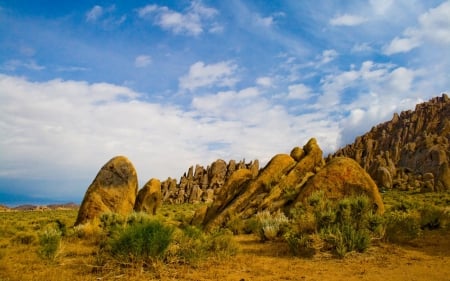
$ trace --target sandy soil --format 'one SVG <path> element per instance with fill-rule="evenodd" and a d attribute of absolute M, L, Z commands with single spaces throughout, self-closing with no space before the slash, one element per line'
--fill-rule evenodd
<path fill-rule="evenodd" d="M 365 253 L 351 253 L 342 260 L 322 253 L 317 254 L 312 258 L 294 258 L 288 254 L 285 246 L 280 243 L 260 243 L 255 236 L 242 236 L 238 237 L 242 250 L 236 257 L 226 261 L 201 265 L 197 268 L 184 268 L 166 276 L 162 276 L 163 279 L 172 280 L 235 280 L 239 281 L 258 280 L 380 280 L 384 281 L 391 280 L 450 280 L 450 239 L 444 233 L 427 233 L 427 240 L 419 239 L 408 245 L 399 246 L 390 244 L 380 243 L 372 247 Z"/>

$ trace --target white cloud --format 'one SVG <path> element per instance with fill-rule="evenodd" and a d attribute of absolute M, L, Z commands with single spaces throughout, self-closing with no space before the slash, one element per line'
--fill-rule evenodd
<path fill-rule="evenodd" d="M 105 83 L 91 84 L 81 81 L 52 80 L 45 82 L 31 82 L 23 78 L 0 75 L 0 150 L 2 154 L 0 169 L 2 178 L 56 179 L 68 182 L 81 179 L 85 184 L 77 187 L 76 193 L 81 196 L 102 165 L 115 155 L 125 155 L 135 164 L 141 185 L 151 177 L 163 178 L 181 176 L 190 165 L 199 164 L 207 165 L 217 158 L 230 159 L 259 159 L 264 165 L 275 153 L 288 152 L 293 146 L 302 145 L 311 137 L 317 137 L 321 146 L 326 150 L 336 145 L 336 122 L 327 120 L 323 114 L 310 114 L 302 116 L 291 115 L 283 106 L 273 104 L 261 95 L 257 88 L 250 87 L 237 91 L 220 92 L 212 95 L 193 98 L 190 111 L 169 105 L 163 105 L 141 101 L 141 95 L 125 87 Z M 62 186 L 52 192 L 66 192 Z"/>
<path fill-rule="evenodd" d="M 102 7 L 98 5 L 95 5 L 93 8 L 86 13 L 86 21 L 89 22 L 94 22 L 96 21 L 103 15 L 104 11 Z"/>
<path fill-rule="evenodd" d="M 413 49 L 421 45 L 421 42 L 417 39 L 419 38 L 403 38 L 395 37 L 390 43 L 384 50 L 384 53 L 388 55 L 395 54 L 395 53 L 408 52 Z"/>
<path fill-rule="evenodd" d="M 189 90 L 191 91 L 201 87 L 209 87 L 213 86 L 226 87 L 230 87 L 234 85 L 238 80 L 234 75 L 237 67 L 233 62 L 229 61 L 225 61 L 213 64 L 205 65 L 203 61 L 199 61 L 190 66 L 189 73 L 186 75 L 180 78 L 179 83 L 180 88 L 184 90 Z"/>
<path fill-rule="evenodd" d="M 351 50 L 352 53 L 365 52 L 369 52 L 373 50 L 373 48 L 369 45 L 371 44 L 365 43 L 359 43 L 354 45 Z"/>
<path fill-rule="evenodd" d="M 344 15 L 336 16 L 330 20 L 330 24 L 333 26 L 356 26 L 361 24 L 367 21 L 367 19 L 363 17 L 355 15 L 345 14 Z"/>
<path fill-rule="evenodd" d="M 256 84 L 263 87 L 271 87 L 273 84 L 273 79 L 270 77 L 264 76 L 266 77 L 258 77 L 256 80 Z"/>
<path fill-rule="evenodd" d="M 414 28 L 408 28 L 404 30 L 402 38 L 397 36 L 384 48 L 384 53 L 388 55 L 399 53 L 409 52 L 410 51 L 425 44 L 434 44 L 440 46 L 450 47 L 450 1 L 446 1 L 435 8 L 430 9 L 418 17 L 419 26 Z"/>
<path fill-rule="evenodd" d="M 369 1 L 371 5 L 373 10 L 374 10 L 375 14 L 380 15 L 384 15 L 389 9 L 392 5 L 394 1 L 392 0 L 371 0 Z"/>
<path fill-rule="evenodd" d="M 326 64 L 332 61 L 336 58 L 337 58 L 338 54 L 336 50 L 330 49 L 328 50 L 324 50 L 321 55 L 319 64 L 324 65 L 322 64 Z"/>
<path fill-rule="evenodd" d="M 288 88 L 289 92 L 287 98 L 290 99 L 297 99 L 304 100 L 310 98 L 312 95 L 312 89 L 307 86 L 303 84 L 296 84 L 294 85 L 290 85 Z"/>
<path fill-rule="evenodd" d="M 9 60 L 4 63 L 0 68 L 1 69 L 7 71 L 15 71 L 21 68 L 24 68 L 29 70 L 40 71 L 45 69 L 47 67 L 40 65 L 33 60 L 21 61 L 23 60 L 18 60 L 12 59 L 14 60 Z"/>
<path fill-rule="evenodd" d="M 138 68 L 142 68 L 146 67 L 151 64 L 152 60 L 151 56 L 147 55 L 140 55 L 135 58 L 134 66 Z"/>
<path fill-rule="evenodd" d="M 219 13 L 216 9 L 204 6 L 198 1 L 193 1 L 189 7 L 183 12 L 185 13 L 175 11 L 170 9 L 166 6 L 150 5 L 137 9 L 138 16 L 142 18 L 153 17 L 154 23 L 164 29 L 169 30 L 176 34 L 183 34 L 196 36 L 204 32 L 205 25 L 211 33 L 216 33 L 222 30 L 221 26 L 211 20 L 211 19 Z"/>

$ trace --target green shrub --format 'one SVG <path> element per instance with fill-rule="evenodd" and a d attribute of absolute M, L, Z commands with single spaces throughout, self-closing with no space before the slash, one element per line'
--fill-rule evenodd
<path fill-rule="evenodd" d="M 57 256 L 61 246 L 61 232 L 55 229 L 51 228 L 45 230 L 39 234 L 39 242 L 40 246 L 38 252 L 41 257 L 45 259 L 52 260 L 54 260 Z"/>
<path fill-rule="evenodd" d="M 420 225 L 422 229 L 430 229 L 428 230 L 437 229 L 443 227 L 445 227 L 445 209 L 441 207 L 433 206 L 425 206 L 419 209 L 420 215 Z"/>
<path fill-rule="evenodd" d="M 393 211 L 385 214 L 386 226 L 385 235 L 385 239 L 390 242 L 407 242 L 413 239 L 418 237 L 421 233 L 420 222 L 420 213 L 416 211 L 410 211 L 406 212 L 398 211 Z"/>
<path fill-rule="evenodd" d="M 237 216 L 234 216 L 230 218 L 226 226 L 229 230 L 233 232 L 233 234 L 238 235 L 236 234 L 241 234 L 245 232 L 246 225 L 244 220 Z"/>
<path fill-rule="evenodd" d="M 223 258 L 235 255 L 238 251 L 239 248 L 237 243 L 234 239 L 232 232 L 226 229 L 219 230 L 212 233 L 207 234 L 196 227 L 192 226 L 184 228 L 181 235 L 177 238 L 178 247 L 176 252 L 174 255 L 178 257 L 181 262 L 186 263 L 193 264 L 201 260 L 211 256 L 219 258 Z"/>
<path fill-rule="evenodd" d="M 206 244 L 206 236 L 201 230 L 194 226 L 187 226 L 175 235 L 176 248 L 171 255 L 179 261 L 183 263 L 194 264 L 208 256 L 208 250 Z"/>
<path fill-rule="evenodd" d="M 365 196 L 348 197 L 338 201 L 333 201 L 325 197 L 323 191 L 315 192 L 306 200 L 306 204 L 297 208 L 294 212 L 293 222 L 290 226 L 290 231 L 284 237 L 290 248 L 292 253 L 296 255 L 308 253 L 313 254 L 317 249 L 311 246 L 312 235 L 318 236 L 325 244 L 325 248 L 333 250 L 338 256 L 343 257 L 347 252 L 354 251 L 363 252 L 368 248 L 372 237 L 376 235 L 381 236 L 384 230 L 383 223 L 381 216 L 374 214 L 369 199 Z"/>
<path fill-rule="evenodd" d="M 289 231 L 284 234 L 284 238 L 287 243 L 290 250 L 293 255 L 298 256 L 311 257 L 315 254 L 316 250 L 313 246 L 313 240 L 310 234 L 301 233 L 297 232 Z"/>
<path fill-rule="evenodd" d="M 221 258 L 235 255 L 238 251 L 239 247 L 236 241 L 235 241 L 231 232 L 225 229 L 222 229 L 208 235 L 206 240 L 207 248 L 208 253 L 214 253 L 215 256 Z"/>
<path fill-rule="evenodd" d="M 173 228 L 164 225 L 158 221 L 151 221 L 144 223 L 131 225 L 125 228 L 118 234 L 117 238 L 112 238 L 110 242 L 110 251 L 112 256 L 122 263 L 134 264 L 141 263 L 143 264 L 162 258 L 172 240 Z"/>

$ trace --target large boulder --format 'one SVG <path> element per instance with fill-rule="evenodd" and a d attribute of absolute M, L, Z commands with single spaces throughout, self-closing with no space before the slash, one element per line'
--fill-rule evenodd
<path fill-rule="evenodd" d="M 347 196 L 360 195 L 367 195 L 372 201 L 377 212 L 382 213 L 384 212 L 384 205 L 375 183 L 370 176 L 355 160 L 344 157 L 338 157 L 333 159 L 310 179 L 301 190 L 296 200 L 297 203 L 303 203 L 314 191 L 323 191 L 326 197 L 332 199 L 340 199 Z"/>
<path fill-rule="evenodd" d="M 75 225 L 83 224 L 99 216 L 103 213 L 111 212 L 126 215 L 133 211 L 134 206 L 138 189 L 138 181 L 136 171 L 132 163 L 125 156 L 117 156 L 108 161 L 100 170 L 92 183 L 87 190 L 79 210 L 78 216 Z"/>
<path fill-rule="evenodd" d="M 134 210 L 137 212 L 146 212 L 155 215 L 157 210 L 161 206 L 162 202 L 161 182 L 157 179 L 153 179 L 155 178 L 149 180 L 139 192 L 135 203 Z"/>

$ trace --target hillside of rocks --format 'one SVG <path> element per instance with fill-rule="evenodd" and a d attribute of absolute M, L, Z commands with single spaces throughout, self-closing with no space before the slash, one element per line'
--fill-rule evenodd
<path fill-rule="evenodd" d="M 374 209 L 381 213 L 384 212 L 384 206 L 376 185 L 368 174 L 352 158 L 338 157 L 326 164 L 323 158 L 322 151 L 314 137 L 303 148 L 297 147 L 292 150 L 290 154 L 277 154 L 271 160 L 256 176 L 248 169 L 241 169 L 234 172 L 221 188 L 214 201 L 209 206 L 205 205 L 195 213 L 192 224 L 201 225 L 207 230 L 219 228 L 224 226 L 235 217 L 247 219 L 259 212 L 267 210 L 272 213 L 280 210 L 289 213 L 290 208 L 296 208 L 299 204 L 303 204 L 307 197 L 315 191 L 322 191 L 328 198 L 339 199 L 346 196 L 366 194 L 373 203 Z"/>
<path fill-rule="evenodd" d="M 356 138 L 355 142 L 342 148 L 329 158 L 343 156 L 353 158 L 368 172 L 375 181 L 379 188 L 385 189 L 396 188 L 403 190 L 419 189 L 423 192 L 450 190 L 450 98 L 444 93 L 441 97 L 436 97 L 426 102 L 416 105 L 415 110 L 404 111 L 399 114 L 394 114 L 392 120 L 375 126 L 367 133 Z"/>

